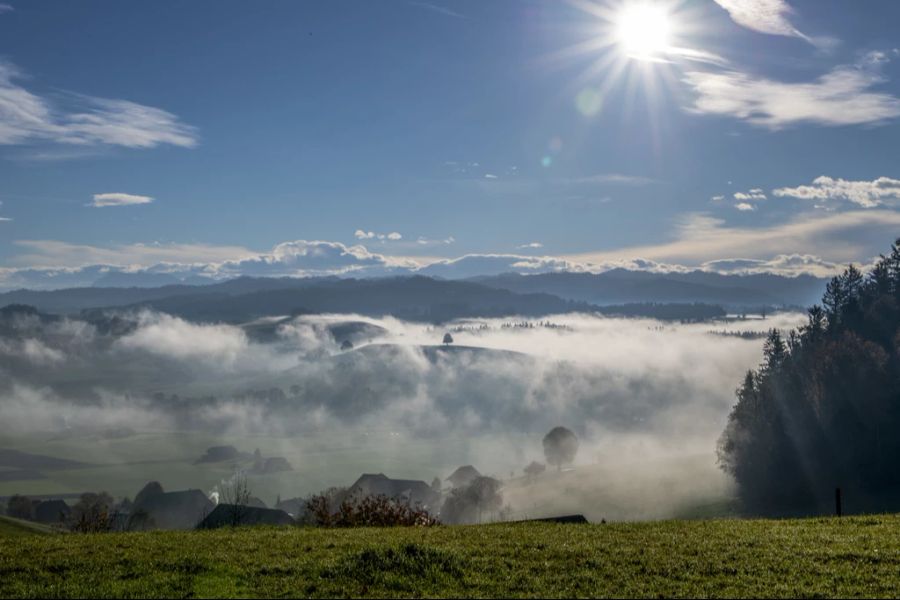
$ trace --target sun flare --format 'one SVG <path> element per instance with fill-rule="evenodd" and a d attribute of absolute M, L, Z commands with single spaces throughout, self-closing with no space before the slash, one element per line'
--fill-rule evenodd
<path fill-rule="evenodd" d="M 623 7 L 616 20 L 616 41 L 627 56 L 646 60 L 657 58 L 666 53 L 670 46 L 671 38 L 671 17 L 664 6 L 648 2 L 630 3 Z"/>

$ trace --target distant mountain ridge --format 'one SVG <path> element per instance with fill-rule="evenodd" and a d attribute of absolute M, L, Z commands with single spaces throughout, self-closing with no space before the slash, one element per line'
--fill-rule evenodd
<path fill-rule="evenodd" d="M 522 293 L 546 292 L 568 299 L 601 305 L 650 302 L 663 303 L 691 303 L 695 302 L 721 304 L 728 307 L 774 305 L 808 306 L 816 302 L 824 290 L 827 280 L 805 275 L 790 277 L 770 274 L 730 275 L 701 271 L 665 274 L 615 269 L 599 274 L 566 272 L 526 275 L 512 273 L 493 276 L 478 277 L 469 279 L 489 286 Z"/>
<path fill-rule="evenodd" d="M 374 316 L 391 315 L 409 320 L 442 321 L 456 318 L 519 315 L 532 316 L 579 311 L 594 311 L 642 316 L 685 314 L 703 318 L 722 312 L 715 307 L 805 306 L 815 301 L 825 287 L 825 281 L 809 276 L 791 278 L 774 275 L 724 275 L 702 272 L 660 274 L 619 269 L 599 274 L 577 273 L 555 273 L 528 275 L 508 274 L 460 280 L 446 280 L 418 275 L 363 279 L 328 277 L 298 278 L 260 278 L 242 277 L 218 283 L 199 285 L 176 284 L 157 287 L 86 287 L 46 291 L 18 290 L 0 294 L 0 306 L 15 304 L 32 306 L 42 311 L 57 314 L 73 314 L 100 309 L 152 309 L 194 320 L 245 322 L 258 317 L 303 313 L 356 313 Z M 661 304 L 682 304 L 678 311 L 658 309 Z"/>

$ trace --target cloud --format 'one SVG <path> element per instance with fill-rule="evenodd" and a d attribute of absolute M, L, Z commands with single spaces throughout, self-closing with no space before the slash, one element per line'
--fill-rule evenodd
<path fill-rule="evenodd" d="M 386 240 L 393 241 L 398 241 L 402 239 L 402 235 L 397 232 L 392 232 L 385 234 L 357 229 L 353 235 L 359 240 L 367 240 L 376 239 L 382 241 Z"/>
<path fill-rule="evenodd" d="M 758 32 L 773 35 L 796 37 L 809 41 L 809 39 L 792 25 L 789 18 L 793 11 L 789 4 L 784 0 L 715 0 L 715 2 L 728 12 L 731 18 L 739 25 Z"/>
<path fill-rule="evenodd" d="M 712 196 L 710 200 L 713 202 L 720 202 L 724 201 L 725 197 L 724 195 L 715 195 L 717 196 Z"/>
<path fill-rule="evenodd" d="M 650 177 L 630 175 L 618 173 L 605 173 L 587 176 L 562 180 L 563 183 L 572 184 L 611 184 L 633 186 L 643 186 L 657 183 L 658 182 Z"/>
<path fill-rule="evenodd" d="M 440 5 L 432 3 L 419 1 L 409 1 L 409 5 L 423 8 L 427 10 L 447 16 L 459 19 L 468 19 L 468 17 L 462 14 Z"/>
<path fill-rule="evenodd" d="M 485 174 L 484 177 L 486 179 L 498 179 L 498 176 L 493 174 L 487 173 L 489 174 Z"/>
<path fill-rule="evenodd" d="M 31 268 L 76 269 L 83 267 L 101 265 L 128 267 L 148 267 L 162 263 L 171 263 L 185 265 L 216 263 L 257 255 L 258 253 L 239 246 L 219 246 L 202 244 L 154 243 L 118 244 L 106 247 L 77 244 L 54 240 L 18 240 L 13 242 L 15 246 L 25 249 L 27 253 L 18 255 L 9 260 L 10 264 Z"/>
<path fill-rule="evenodd" d="M 614 260 L 627 260 L 636 257 L 685 265 L 694 265 L 733 256 L 767 260 L 776 255 L 807 254 L 819 256 L 828 261 L 845 263 L 876 255 L 885 244 L 893 240 L 900 225 L 900 211 L 871 209 L 825 214 L 802 214 L 790 221 L 767 227 L 740 227 L 726 226 L 724 221 L 702 214 L 685 215 L 675 226 L 674 240 L 658 244 L 626 247 L 603 252 L 599 251 L 571 254 L 561 257 L 574 262 L 601 264 Z"/>
<path fill-rule="evenodd" d="M 347 246 L 338 242 L 297 240 L 278 244 L 271 252 L 239 260 L 227 261 L 213 267 L 217 275 L 289 276 L 337 275 L 355 273 L 370 275 L 389 274 L 400 268 L 416 268 L 416 264 L 410 261 L 388 257 L 384 255 L 371 252 L 362 245 Z"/>
<path fill-rule="evenodd" d="M 539 242 L 532 242 L 530 243 L 529 243 L 518 246 L 518 248 L 523 249 L 539 249 L 543 247 L 543 244 Z"/>
<path fill-rule="evenodd" d="M 123 206 L 153 203 L 154 198 L 147 196 L 135 195 L 124 193 L 102 193 L 93 195 L 93 201 L 92 206 L 97 207 Z"/>
<path fill-rule="evenodd" d="M 420 268 L 417 272 L 423 275 L 451 278 L 461 278 L 509 272 L 524 272 L 538 273 L 560 271 L 582 271 L 584 266 L 567 260 L 554 257 L 539 257 L 511 254 L 469 254 L 457 258 L 440 260 Z"/>
<path fill-rule="evenodd" d="M 745 212 L 748 211 L 756 211 L 756 206 L 752 204 L 745 202 L 741 202 L 734 205 L 737 210 Z"/>
<path fill-rule="evenodd" d="M 758 188 L 754 188 L 745 193 L 741 192 L 736 193 L 733 195 L 736 200 L 743 201 L 753 201 L 766 200 L 767 198 L 763 190 Z"/>
<path fill-rule="evenodd" d="M 12 5 L 4 3 L 0 3 L 0 14 L 3 14 L 9 12 L 11 12 L 15 9 Z"/>
<path fill-rule="evenodd" d="M 845 200 L 866 208 L 873 208 L 883 204 L 885 200 L 900 200 L 900 180 L 886 177 L 880 177 L 872 181 L 851 181 L 824 176 L 820 176 L 813 181 L 811 185 L 803 185 L 793 188 L 786 187 L 774 190 L 773 194 L 778 197 L 791 197 L 806 200 Z"/>
<path fill-rule="evenodd" d="M 21 73 L 9 63 L 0 61 L 0 145 L 12 145 L 44 142 L 80 146 L 106 145 L 133 148 L 152 148 L 162 145 L 171 145 L 190 148 L 197 145 L 196 129 L 183 123 L 174 115 L 164 110 L 125 100 L 100 98 L 83 95 L 62 94 L 62 102 L 54 102 L 30 92 L 16 82 L 22 78 Z"/>
<path fill-rule="evenodd" d="M 705 262 L 701 266 L 702 270 L 727 274 L 740 274 L 745 275 L 767 273 L 777 273 L 782 275 L 793 276 L 808 274 L 820 277 L 830 277 L 841 273 L 846 265 L 827 261 L 812 255 L 793 254 L 789 255 L 779 255 L 769 260 L 747 259 L 723 259 Z"/>
<path fill-rule="evenodd" d="M 733 70 L 718 72 L 687 72 L 684 79 L 696 94 L 693 105 L 689 110 L 697 114 L 729 116 L 775 131 L 799 123 L 812 123 L 828 126 L 879 124 L 900 116 L 900 99 L 886 93 L 870 91 L 872 87 L 884 81 L 881 76 L 869 69 L 852 66 L 841 66 L 811 83 L 788 83 L 753 76 Z"/>

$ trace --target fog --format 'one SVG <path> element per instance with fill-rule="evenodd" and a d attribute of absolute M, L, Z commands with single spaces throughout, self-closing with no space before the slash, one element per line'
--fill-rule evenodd
<path fill-rule="evenodd" d="M 537 320 L 497 319 L 462 321 L 439 327 L 352 315 L 321 315 L 256 321 L 242 326 L 192 323 L 162 313 L 117 314 L 115 323 L 22 318 L 8 324 L 0 341 L 0 447 L 67 436 L 90 443 L 113 429 L 126 438 L 107 448 L 102 463 L 132 460 L 137 450 L 128 450 L 128 435 L 174 436 L 143 458 L 193 463 L 196 444 L 248 439 L 291 457 L 297 472 L 258 485 L 287 497 L 334 485 L 349 485 L 363 469 L 382 471 L 392 477 L 431 480 L 466 462 L 506 482 L 505 498 L 514 516 L 537 516 L 566 511 L 583 512 L 592 518 L 632 519 L 674 516 L 731 498 L 730 483 L 715 465 L 715 448 L 743 374 L 761 360 L 762 339 L 712 333 L 797 327 L 803 316 L 790 314 L 721 323 L 673 324 L 650 320 L 560 315 Z M 544 461 L 540 439 L 557 424 L 574 430 L 582 442 L 572 471 L 547 474 L 541 483 L 522 479 L 522 468 L 533 460 Z M 101 485 L 88 474 L 70 485 L 88 489 Z M 454 337 L 451 345 L 439 344 L 447 331 Z M 200 488 L 214 477 L 197 475 Z M 382 467 L 375 461 L 391 457 Z"/>

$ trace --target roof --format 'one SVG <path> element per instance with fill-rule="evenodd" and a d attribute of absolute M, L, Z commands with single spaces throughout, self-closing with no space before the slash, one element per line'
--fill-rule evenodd
<path fill-rule="evenodd" d="M 218 504 L 212 512 L 197 525 L 197 529 L 211 529 L 236 525 L 244 526 L 259 525 L 290 525 L 295 523 L 292 517 L 282 510 L 247 506 L 239 506 L 228 504 Z"/>
<path fill-rule="evenodd" d="M 205 516 L 213 509 L 214 505 L 208 498 L 204 492 L 198 489 L 183 490 L 152 495 L 135 504 L 132 510 L 132 514 L 141 511 L 146 512 L 158 529 L 191 529 Z"/>
<path fill-rule="evenodd" d="M 439 502 L 439 494 L 434 491 L 429 484 L 420 480 L 407 480 L 391 479 L 380 472 L 379 474 L 364 474 L 348 489 L 351 495 L 358 493 L 365 495 L 383 495 L 390 498 L 406 500 L 413 504 L 419 504 L 423 506 L 428 506 Z"/>

